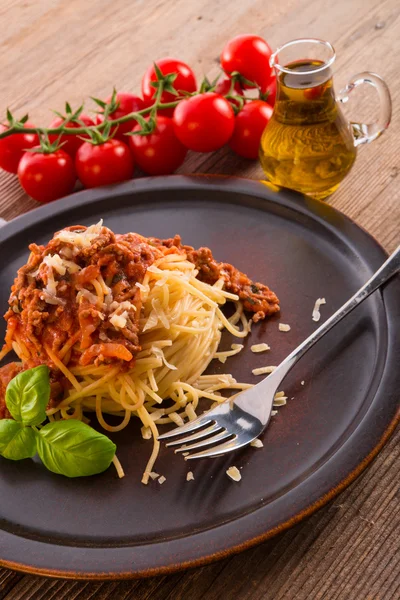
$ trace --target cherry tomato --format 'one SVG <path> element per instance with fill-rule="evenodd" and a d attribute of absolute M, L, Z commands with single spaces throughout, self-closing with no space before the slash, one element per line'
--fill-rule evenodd
<path fill-rule="evenodd" d="M 173 83 L 174 88 L 179 92 L 181 91 L 194 92 L 197 88 L 196 78 L 191 68 L 185 62 L 167 57 L 155 62 L 163 74 L 177 73 L 177 76 Z M 142 93 L 144 100 L 146 106 L 150 106 L 153 102 L 156 90 L 150 83 L 158 80 L 152 64 L 147 70 L 142 81 Z M 161 103 L 175 102 L 176 98 L 172 93 L 164 91 L 161 97 Z M 163 109 L 162 114 L 169 116 L 173 116 L 174 108 Z"/>
<path fill-rule="evenodd" d="M 228 75 L 219 80 L 216 86 L 214 91 L 222 96 L 226 96 L 230 92 L 231 86 L 231 79 Z M 232 92 L 233 95 L 238 95 L 243 96 L 243 90 L 238 81 L 236 81 Z M 240 103 L 235 100 L 230 100 L 230 103 L 235 104 L 238 108 Z"/>
<path fill-rule="evenodd" d="M 315 86 L 311 88 L 308 88 L 304 90 L 304 97 L 308 100 L 317 100 L 321 97 L 325 90 L 326 85 L 318 85 L 320 86 Z"/>
<path fill-rule="evenodd" d="M 274 74 L 270 82 L 263 91 L 267 95 L 266 102 L 272 106 L 274 106 L 276 101 L 277 85 L 276 81 L 276 77 Z"/>
<path fill-rule="evenodd" d="M 236 71 L 240 73 L 243 77 L 257 85 L 264 91 L 270 82 L 272 75 L 272 70 L 269 62 L 272 51 L 270 47 L 264 39 L 255 35 L 244 34 L 236 37 L 229 41 L 223 50 L 221 56 L 221 65 L 224 71 L 229 74 Z M 245 85 L 243 87 L 250 87 Z"/>
<path fill-rule="evenodd" d="M 139 96 L 125 92 L 118 92 L 116 95 L 116 101 L 120 104 L 116 110 L 109 114 L 109 119 L 118 119 L 132 112 L 136 112 L 142 110 L 145 106 L 144 102 Z M 126 143 L 127 143 L 127 137 L 123 134 L 130 132 L 137 122 L 133 119 L 132 119 L 112 128 L 111 132 L 117 129 L 115 137 Z M 107 103 L 111 102 L 112 96 L 109 96 L 106 100 Z M 102 115 L 99 115 L 101 119 L 102 121 Z"/>
<path fill-rule="evenodd" d="M 144 172 L 150 175 L 155 175 L 168 174 L 174 172 L 183 162 L 187 153 L 187 149 L 177 138 L 174 132 L 174 125 L 172 119 L 159 114 L 157 117 L 155 130 L 150 135 L 135 135 L 129 137 L 129 142 L 135 162 Z M 138 124 L 132 131 L 140 131 L 141 127 Z"/>
<path fill-rule="evenodd" d="M 62 149 L 66 152 L 73 158 L 74 158 L 79 147 L 83 144 L 83 140 L 77 136 L 85 137 L 84 134 L 79 134 L 77 135 L 62 135 L 60 139 L 61 143 L 63 143 Z M 85 125 L 89 126 L 93 126 L 95 123 L 91 117 L 82 113 L 79 118 Z M 64 119 L 58 117 L 52 121 L 48 128 L 55 128 L 60 126 L 64 121 Z M 79 123 L 72 122 L 65 124 L 65 127 L 73 129 L 81 127 Z M 59 138 L 59 134 L 49 134 L 49 140 L 52 144 Z"/>
<path fill-rule="evenodd" d="M 173 116 L 175 133 L 179 140 L 189 149 L 200 152 L 210 152 L 218 149 L 228 142 L 233 133 L 235 121 L 234 112 L 228 101 L 220 95 L 212 92 L 207 92 L 182 100 L 176 108 Z"/>
<path fill-rule="evenodd" d="M 273 112 L 273 108 L 267 103 L 260 100 L 256 100 L 247 103 L 235 118 L 235 129 L 229 144 L 232 149 L 239 155 L 250 159 L 254 159 L 258 158 L 259 147 L 262 134 Z"/>
<path fill-rule="evenodd" d="M 0 168 L 11 173 L 17 173 L 19 163 L 26 150 L 38 145 L 39 143 L 39 139 L 37 135 L 32 133 L 21 134 L 13 134 L 0 140 Z M 7 127 L 0 124 L 0 132 L 6 131 Z M 24 127 L 33 127 L 35 126 L 29 123 L 25 123 Z"/>
<path fill-rule="evenodd" d="M 73 190 L 76 180 L 76 175 L 72 158 L 62 148 L 52 153 L 26 152 L 21 159 L 18 168 L 18 178 L 23 189 L 34 199 L 40 202 L 45 203 L 49 202 L 70 194 Z"/>
<path fill-rule="evenodd" d="M 111 139 L 101 144 L 95 145 L 85 141 L 78 150 L 75 160 L 75 166 L 79 179 L 86 188 L 90 188 L 117 183 L 131 178 L 133 174 L 134 162 L 128 146 L 124 143 L 115 139 Z"/>

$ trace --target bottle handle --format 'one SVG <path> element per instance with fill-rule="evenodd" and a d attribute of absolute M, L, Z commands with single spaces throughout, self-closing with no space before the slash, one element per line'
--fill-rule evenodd
<path fill-rule="evenodd" d="M 363 84 L 368 84 L 374 87 L 378 93 L 380 102 L 380 112 L 377 122 L 367 124 L 361 123 L 351 123 L 354 137 L 354 144 L 356 147 L 362 144 L 369 143 L 375 140 L 383 133 L 390 123 L 392 111 L 392 105 L 390 93 L 387 85 L 383 79 L 376 74 L 369 72 L 362 72 L 352 76 L 345 88 L 340 91 L 336 99 L 342 103 L 347 103 L 351 92 L 357 87 Z"/>

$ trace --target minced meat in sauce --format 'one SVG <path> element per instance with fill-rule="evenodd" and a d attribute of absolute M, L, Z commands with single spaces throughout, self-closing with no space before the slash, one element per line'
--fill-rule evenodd
<path fill-rule="evenodd" d="M 45 364 L 49 365 L 53 403 L 61 399 L 69 383 L 49 357 L 47 348 L 58 357 L 61 350 L 67 348 L 68 364 L 81 366 L 119 363 L 127 368 L 134 365 L 136 354 L 140 351 L 139 320 L 141 309 L 141 293 L 136 283 L 141 284 L 148 268 L 158 258 L 170 253 L 184 254 L 198 271 L 198 279 L 211 285 L 223 277 L 225 290 L 239 296 L 245 310 L 253 314 L 253 320 L 257 321 L 279 311 L 279 299 L 265 284 L 255 283 L 231 264 L 216 262 L 209 247 L 196 249 L 182 244 L 180 236 L 169 239 L 146 238 L 135 233 L 117 234 L 100 225 L 89 228 L 81 226 L 70 227 L 58 232 L 46 246 L 29 245 L 31 253 L 26 265 L 20 268 L 11 290 L 8 310 L 5 315 L 7 330 L 3 353 L 11 349 L 15 338 L 26 353 L 23 367 L 17 363 L 11 363 L 0 368 L 0 418 L 10 417 L 5 405 L 5 391 L 9 381 L 23 369 Z M 113 310 L 117 313 L 119 305 L 123 306 L 126 324 L 122 327 L 114 327 L 104 313 Z M 103 295 L 102 307 L 95 303 L 99 297 L 92 281 L 100 281 Z M 79 235 L 91 234 L 90 243 L 83 243 Z M 55 256 L 59 262 L 48 266 Z"/>

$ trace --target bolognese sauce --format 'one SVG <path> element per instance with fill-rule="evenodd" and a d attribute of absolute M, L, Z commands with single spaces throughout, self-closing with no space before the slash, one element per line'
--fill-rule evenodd
<path fill-rule="evenodd" d="M 10 363 L 0 368 L 0 418 L 8 417 L 4 400 L 7 383 L 22 370 L 45 364 L 50 368 L 53 404 L 63 396 L 64 389 L 72 386 L 63 374 L 63 365 L 117 365 L 130 370 L 135 364 L 135 356 L 141 351 L 139 324 L 142 306 L 140 288 L 148 268 L 158 259 L 169 254 L 180 254 L 195 266 L 198 279 L 211 285 L 223 278 L 225 290 L 238 295 L 246 311 L 253 313 L 253 320 L 257 321 L 279 311 L 279 299 L 265 284 L 254 283 L 231 264 L 216 262 L 209 248 L 196 249 L 182 244 L 180 236 L 169 239 L 146 238 L 136 233 L 116 234 L 100 223 L 90 227 L 74 226 L 58 231 L 46 246 L 31 244 L 28 262 L 20 268 L 11 290 L 8 310 L 5 315 L 7 326 L 4 346 L 0 354 L 0 359 L 16 348 L 23 363 Z"/>

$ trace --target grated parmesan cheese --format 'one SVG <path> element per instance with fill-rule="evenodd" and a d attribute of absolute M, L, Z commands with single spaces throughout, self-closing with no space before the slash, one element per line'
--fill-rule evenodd
<path fill-rule="evenodd" d="M 241 474 L 239 470 L 238 470 L 236 466 L 232 466 L 227 469 L 226 473 L 233 481 L 237 482 L 241 480 Z"/>
<path fill-rule="evenodd" d="M 273 403 L 273 406 L 276 407 L 282 406 L 286 405 L 287 401 L 287 397 L 280 397 L 276 398 L 275 396 Z"/>
<path fill-rule="evenodd" d="M 166 358 L 162 349 L 154 346 L 152 346 L 151 349 L 152 352 L 156 357 L 161 359 L 165 366 L 171 370 L 177 370 L 176 366 L 168 362 Z"/>
<path fill-rule="evenodd" d="M 43 258 L 43 263 L 49 267 L 50 268 L 52 268 L 58 273 L 62 276 L 65 275 L 66 271 L 66 267 L 63 260 L 58 254 L 53 254 L 55 255 L 48 255 Z"/>
<path fill-rule="evenodd" d="M 95 238 L 99 236 L 103 223 L 102 219 L 96 224 L 92 225 L 85 230 L 79 231 L 72 231 L 62 230 L 54 237 L 62 242 L 72 244 L 78 251 L 73 253 L 79 253 L 79 248 L 85 248 L 89 247 Z"/>
<path fill-rule="evenodd" d="M 159 299 L 157 298 L 153 298 L 152 302 L 152 306 L 158 319 L 162 324 L 165 329 L 169 329 L 170 328 L 170 324 Z"/>
<path fill-rule="evenodd" d="M 44 289 L 42 293 L 39 297 L 47 303 L 53 305 L 58 305 L 63 306 L 65 305 L 65 301 L 52 294 L 50 294 L 45 290 Z"/>
<path fill-rule="evenodd" d="M 152 435 L 150 427 L 144 426 L 140 428 L 142 429 L 141 430 L 142 438 L 146 440 L 148 440 L 152 438 Z"/>
<path fill-rule="evenodd" d="M 122 328 L 126 327 L 128 314 L 125 310 L 121 315 L 114 314 L 109 320 L 112 325 L 116 328 L 122 329 Z"/>
<path fill-rule="evenodd" d="M 194 475 L 192 471 L 189 471 L 186 476 L 186 481 L 189 481 L 194 480 Z"/>
<path fill-rule="evenodd" d="M 47 277 L 48 281 L 46 286 L 43 290 L 50 296 L 56 296 L 58 282 L 55 281 L 52 268 L 49 268 L 47 273 Z"/>
<path fill-rule="evenodd" d="M 166 477 L 162 476 L 160 478 L 159 476 L 158 482 L 160 485 L 164 483 L 166 481 Z"/>
<path fill-rule="evenodd" d="M 235 355 L 239 353 L 244 347 L 242 344 L 237 344 L 233 343 L 232 345 L 231 343 L 231 349 L 230 351 L 226 351 L 216 352 L 214 356 L 216 358 L 218 358 L 221 363 L 225 363 L 228 357 L 234 356 Z"/>
<path fill-rule="evenodd" d="M 263 447 L 263 443 L 259 438 L 255 439 L 250 443 L 250 446 L 257 448 L 259 448 Z"/>
<path fill-rule="evenodd" d="M 321 316 L 320 311 L 320 306 L 326 304 L 326 302 L 325 298 L 318 298 L 315 303 L 314 308 L 312 314 L 312 320 L 316 322 L 318 322 L 319 321 Z"/>
<path fill-rule="evenodd" d="M 76 300 L 79 304 L 81 298 L 85 298 L 92 304 L 96 305 L 99 299 L 98 296 L 97 296 L 88 290 L 84 289 L 82 289 L 77 293 Z"/>
<path fill-rule="evenodd" d="M 260 375 L 269 374 L 273 372 L 276 368 L 276 366 L 266 366 L 264 367 L 256 368 L 252 370 L 253 375 Z"/>
<path fill-rule="evenodd" d="M 63 276 L 66 272 L 73 273 L 79 272 L 82 268 L 73 261 L 63 259 L 58 253 L 53 255 L 46 255 L 43 259 L 43 263 L 49 267 L 54 269 L 59 275 Z"/>
<path fill-rule="evenodd" d="M 253 345 L 250 348 L 253 353 L 265 352 L 264 351 L 270 350 L 270 346 L 268 344 L 264 343 L 262 343 Z"/>
<path fill-rule="evenodd" d="M 127 311 L 131 310 L 136 311 L 136 306 L 131 303 L 132 302 L 126 301 L 119 302 L 115 301 L 113 301 L 109 304 L 109 308 L 110 312 L 115 313 L 123 311 Z"/>
<path fill-rule="evenodd" d="M 279 323 L 279 331 L 286 332 L 290 331 L 291 328 L 290 325 L 281 323 Z"/>
<path fill-rule="evenodd" d="M 154 328 L 158 323 L 158 317 L 155 311 L 153 310 L 152 310 L 142 330 L 142 334 L 143 333 L 148 330 Z"/>
<path fill-rule="evenodd" d="M 161 476 L 157 473 L 152 471 L 152 472 L 149 473 L 149 477 L 153 480 L 154 480 L 160 477 Z"/>

